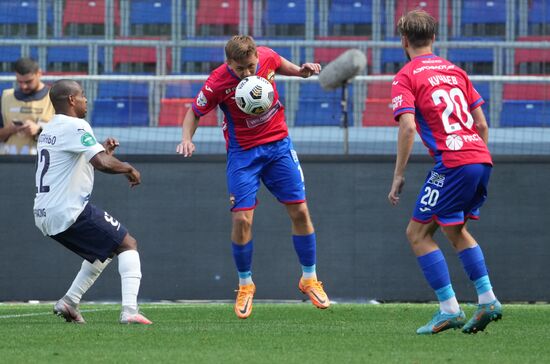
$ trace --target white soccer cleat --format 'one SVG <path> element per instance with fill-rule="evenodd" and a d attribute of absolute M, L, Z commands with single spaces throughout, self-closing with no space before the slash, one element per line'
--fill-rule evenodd
<path fill-rule="evenodd" d="M 79 310 L 78 305 L 73 305 L 69 303 L 62 298 L 54 305 L 53 311 L 56 315 L 64 318 L 68 322 L 73 322 L 79 324 L 84 324 L 86 323 L 81 314 Z"/>
<path fill-rule="evenodd" d="M 143 315 L 139 312 L 134 314 L 124 311 L 122 311 L 120 317 L 120 323 L 123 324 L 137 324 L 150 325 L 154 323 L 148 319 Z"/>

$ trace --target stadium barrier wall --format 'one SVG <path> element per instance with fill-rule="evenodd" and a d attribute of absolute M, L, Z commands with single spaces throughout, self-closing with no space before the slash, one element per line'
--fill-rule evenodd
<path fill-rule="evenodd" d="M 225 158 L 218 156 L 197 156 L 185 160 L 176 156 L 120 156 L 133 163 L 142 173 L 143 185 L 130 190 L 124 177 L 97 173 L 92 201 L 121 221 L 138 240 L 143 272 L 140 300 L 191 300 L 233 299 L 237 280 L 231 253 L 229 201 L 225 181 Z M 435 298 L 424 279 L 406 240 L 405 231 L 418 190 L 432 164 L 427 158 L 414 158 L 410 165 L 400 207 L 391 207 L 386 199 L 393 173 L 393 157 L 326 157 L 304 156 L 302 164 L 306 179 L 308 201 L 318 237 L 318 275 L 334 300 L 429 301 Z M 549 159 L 545 157 L 497 157 L 491 181 L 488 200 L 481 213 L 481 220 L 470 224 L 472 232 L 484 250 L 494 288 L 502 301 L 550 301 L 548 261 L 550 257 L 548 231 L 550 192 L 538 182 L 550 178 Z M 0 301 L 54 300 L 63 295 L 80 267 L 81 259 L 53 240 L 42 236 L 34 224 L 32 213 L 35 165 L 32 157 L 6 157 L 1 160 L 0 198 L 4 202 L 0 214 L 2 224 L 0 254 L 4 261 L 0 269 Z M 262 186 L 256 211 L 254 230 L 255 247 L 253 269 L 258 299 L 302 299 L 297 287 L 300 267 L 292 246 L 289 220 L 283 207 Z M 458 298 L 462 301 L 475 301 L 475 290 L 463 271 L 458 259 L 440 232 L 435 237 L 445 252 Z M 84 298 L 86 300 L 120 301 L 120 282 L 116 258 Z"/>

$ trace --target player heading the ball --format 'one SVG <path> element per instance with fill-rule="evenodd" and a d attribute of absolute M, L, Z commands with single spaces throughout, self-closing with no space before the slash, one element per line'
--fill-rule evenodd
<path fill-rule="evenodd" d="M 177 147 L 177 153 L 189 158 L 196 150 L 192 139 L 202 116 L 219 106 L 224 114 L 223 129 L 227 150 L 227 170 L 228 202 L 232 217 L 232 228 L 231 235 L 233 256 L 238 273 L 239 285 L 234 311 L 239 318 L 245 319 L 251 315 L 255 290 L 251 271 L 253 247 L 252 225 L 255 207 L 258 203 L 256 196 L 261 181 L 278 200 L 284 204 L 292 222 L 292 240 L 302 268 L 302 275 L 298 284 L 299 290 L 308 295 L 312 303 L 319 308 L 327 308 L 330 304 L 321 282 L 316 279 L 316 237 L 306 201 L 304 179 L 298 156 L 292 144 L 285 120 L 284 107 L 280 101 L 275 78 L 276 74 L 306 78 L 319 73 L 322 66 L 316 63 L 305 63 L 300 66 L 293 64 L 268 47 L 257 47 L 251 36 L 238 35 L 231 38 L 225 45 L 226 63 L 213 70 L 184 119 L 182 129 L 182 141 Z"/>

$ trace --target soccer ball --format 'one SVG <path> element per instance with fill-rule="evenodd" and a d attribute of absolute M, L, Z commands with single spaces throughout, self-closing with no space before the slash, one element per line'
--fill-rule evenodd
<path fill-rule="evenodd" d="M 235 95 L 236 104 L 244 113 L 255 115 L 260 115 L 269 109 L 273 103 L 274 95 L 274 89 L 270 82 L 264 78 L 259 76 L 249 76 L 240 81 L 240 82 L 236 88 Z"/>

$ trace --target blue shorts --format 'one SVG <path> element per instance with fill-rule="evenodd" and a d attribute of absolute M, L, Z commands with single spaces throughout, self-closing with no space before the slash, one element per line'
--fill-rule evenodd
<path fill-rule="evenodd" d="M 292 141 L 288 137 L 279 141 L 262 145 L 243 151 L 229 151 L 227 165 L 227 181 L 231 207 L 231 211 L 250 210 L 255 208 L 257 204 L 256 194 L 262 181 L 271 193 L 282 203 L 291 204 L 305 202 L 305 188 L 303 175 L 297 155 L 293 148 Z"/>
<path fill-rule="evenodd" d="M 88 203 L 75 222 L 68 229 L 61 233 L 50 236 L 70 250 L 92 263 L 97 259 L 103 262 L 112 255 L 122 242 L 128 232 L 124 226 L 106 212 Z"/>
<path fill-rule="evenodd" d="M 438 164 L 428 174 L 425 182 L 418 196 L 413 214 L 413 220 L 422 223 L 428 223 L 434 220 L 442 226 L 463 224 L 468 219 L 479 219 L 479 209 L 487 198 L 487 189 L 492 167 L 487 164 L 470 164 L 452 168 L 446 168 Z"/>

